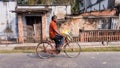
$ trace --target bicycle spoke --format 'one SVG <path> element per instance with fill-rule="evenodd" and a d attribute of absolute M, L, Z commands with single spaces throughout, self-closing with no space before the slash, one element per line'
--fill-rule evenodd
<path fill-rule="evenodd" d="M 64 48 L 64 51 L 67 56 L 70 57 L 75 57 L 79 55 L 81 50 L 80 45 L 76 43 L 71 43 L 67 44 Z"/>
<path fill-rule="evenodd" d="M 39 57 L 45 59 L 50 57 L 52 55 L 45 50 L 50 49 L 52 49 L 52 47 L 46 43 L 41 43 L 43 44 L 38 44 L 36 48 L 36 52 Z"/>

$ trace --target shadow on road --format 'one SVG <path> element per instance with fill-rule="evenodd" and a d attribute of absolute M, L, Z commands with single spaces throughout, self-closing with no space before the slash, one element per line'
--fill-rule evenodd
<path fill-rule="evenodd" d="M 55 55 L 51 55 L 50 58 L 47 59 L 54 58 L 68 58 L 65 54 L 61 53 L 62 54 Z M 36 53 L 29 53 L 26 55 L 30 58 L 34 58 L 41 59 Z"/>

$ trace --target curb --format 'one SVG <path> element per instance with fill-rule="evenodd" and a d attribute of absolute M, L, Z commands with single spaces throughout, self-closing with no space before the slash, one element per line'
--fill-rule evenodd
<path fill-rule="evenodd" d="M 20 49 L 26 50 L 27 49 L 35 49 L 35 47 L 36 47 L 38 43 L 25 43 L 21 44 L 7 44 L 9 45 L 4 44 L 0 45 L 0 50 L 7 50 Z M 120 42 L 114 42 L 113 42 L 108 45 L 101 45 L 101 43 L 99 42 L 87 42 L 89 43 L 83 42 L 79 42 L 79 43 L 82 49 L 83 48 L 89 48 L 102 47 L 120 47 L 119 43 L 120 43 Z"/>

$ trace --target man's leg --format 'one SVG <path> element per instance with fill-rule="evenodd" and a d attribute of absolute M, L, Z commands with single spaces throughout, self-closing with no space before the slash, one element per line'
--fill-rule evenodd
<path fill-rule="evenodd" d="M 64 37 L 61 36 L 59 39 L 58 43 L 56 47 L 57 50 L 60 51 L 61 51 L 62 47 L 64 43 Z"/>
<path fill-rule="evenodd" d="M 57 39 L 53 39 L 55 43 L 55 49 L 53 49 L 47 50 L 48 53 L 55 54 L 59 54 L 61 52 L 56 49 L 59 47 L 59 43 Z"/>
<path fill-rule="evenodd" d="M 56 42 L 55 43 L 56 53 L 59 54 L 60 52 L 59 48 L 60 44 L 58 39 L 54 41 Z"/>
<path fill-rule="evenodd" d="M 53 39 L 55 42 L 55 47 L 56 49 L 55 50 L 57 54 L 59 54 L 61 50 L 62 46 L 64 42 L 64 37 L 59 35 L 56 35 L 54 39 Z"/>
<path fill-rule="evenodd" d="M 48 52 L 46 53 L 54 54 L 58 54 L 58 52 L 56 52 L 56 47 L 58 47 L 56 39 L 55 38 L 51 40 L 54 40 L 55 44 L 55 49 L 49 49 L 45 50 Z"/>

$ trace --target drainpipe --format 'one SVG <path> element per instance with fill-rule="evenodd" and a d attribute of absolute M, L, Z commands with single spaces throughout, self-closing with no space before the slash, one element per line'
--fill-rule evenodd
<path fill-rule="evenodd" d="M 83 12 L 87 12 L 87 8 L 86 5 L 86 3 L 87 5 L 86 0 L 84 0 L 85 7 L 85 11 Z"/>
<path fill-rule="evenodd" d="M 8 9 L 7 5 L 7 1 L 3 1 L 4 6 L 6 6 L 5 10 L 6 16 L 5 15 L 7 25 L 6 30 L 8 26 L 9 26 L 8 19 L 8 13 L 7 9 Z M 6 41 L 8 37 L 8 33 L 4 32 L 5 36 L 7 33 L 7 36 Z"/>
<path fill-rule="evenodd" d="M 118 27 L 119 25 L 118 29 L 120 29 L 120 12 L 119 15 L 119 20 L 118 24 L 119 22 Z"/>
<path fill-rule="evenodd" d="M 7 24 L 8 22 L 8 14 L 7 9 L 8 9 L 6 0 L 5 2 L 2 3 L 6 6 L 5 10 L 6 16 L 5 15 L 6 21 Z"/>

